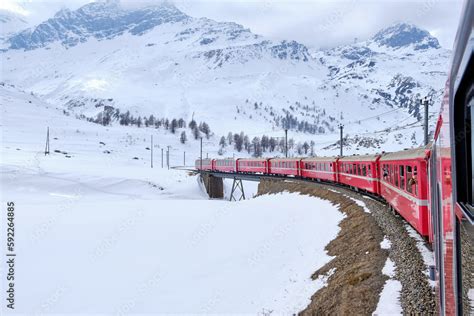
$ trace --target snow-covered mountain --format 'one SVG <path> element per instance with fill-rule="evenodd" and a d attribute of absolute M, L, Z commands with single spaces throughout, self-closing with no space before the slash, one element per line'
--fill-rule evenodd
<path fill-rule="evenodd" d="M 29 26 L 28 21 L 23 17 L 19 15 L 9 11 L 5 10 L 0 10 L 0 41 L 5 41 L 10 37 L 14 35 L 14 33 L 21 31 Z"/>
<path fill-rule="evenodd" d="M 432 110 L 434 119 L 444 85 L 450 52 L 440 47 L 436 39 L 427 32 L 409 24 L 399 23 L 377 33 L 372 39 L 327 50 L 313 50 L 300 43 L 290 40 L 276 42 L 255 34 L 238 24 L 188 16 L 173 5 L 167 3 L 138 9 L 124 9 L 115 2 L 99 3 L 93 2 L 74 11 L 63 10 L 39 25 L 16 34 L 3 42 L 2 58 L 5 62 L 2 72 L 2 81 L 20 86 L 73 114 L 94 117 L 107 107 L 130 111 L 136 115 L 192 118 L 208 122 L 216 135 L 225 135 L 228 131 L 280 135 L 283 126 L 289 125 L 296 139 L 312 140 L 330 153 L 335 151 L 339 123 L 344 122 L 349 152 L 361 147 L 366 151 L 382 148 L 386 150 L 419 145 L 421 141 L 419 97 L 429 95 L 434 99 Z"/>

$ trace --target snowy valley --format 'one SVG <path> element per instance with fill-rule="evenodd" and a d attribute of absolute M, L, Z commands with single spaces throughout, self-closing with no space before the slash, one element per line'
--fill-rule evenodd
<path fill-rule="evenodd" d="M 104 116 L 110 118 L 111 124 L 119 125 L 119 114 L 128 112 L 135 117 L 181 118 L 188 123 L 193 119 L 209 123 L 216 143 L 230 132 L 247 134 L 250 142 L 263 136 L 283 137 L 283 128 L 288 128 L 295 145 L 290 150 L 293 155 L 300 155 L 303 142 L 312 143 L 312 154 L 338 154 L 339 124 L 344 124 L 345 147 L 348 154 L 387 151 L 422 145 L 422 124 L 423 112 L 418 98 L 429 96 L 432 100 L 430 111 L 430 128 L 434 127 L 445 83 L 450 51 L 440 47 L 435 37 L 413 25 L 400 23 L 380 31 L 370 39 L 331 49 L 319 50 L 291 40 L 277 42 L 266 39 L 235 23 L 190 17 L 170 3 L 127 11 L 114 2 L 88 4 L 75 11 L 63 10 L 41 24 L 11 36 L 3 42 L 2 58 L 3 62 L 2 81 L 34 94 L 72 116 L 102 122 Z M 220 152 L 230 156 L 235 150 L 230 146 Z M 276 151 L 263 153 L 270 156 L 282 154 Z"/>
<path fill-rule="evenodd" d="M 434 129 L 442 96 L 451 52 L 439 45 L 438 40 L 426 31 L 407 23 L 388 25 L 370 38 L 323 50 L 292 40 L 270 40 L 235 22 L 219 22 L 203 17 L 193 17 L 169 2 L 126 10 L 116 1 L 90 2 L 76 10 L 63 9 L 36 26 L 14 13 L 1 12 L 0 54 L 2 62 L 0 77 L 1 201 L 13 200 L 16 204 L 18 268 L 18 314 L 74 313 L 210 313 L 295 314 L 310 305 L 313 294 L 327 286 L 334 268 L 312 280 L 313 273 L 336 258 L 328 254 L 327 245 L 336 238 L 347 215 L 340 210 L 344 203 L 288 192 L 258 196 L 256 183 L 245 182 L 247 200 L 236 202 L 210 199 L 197 175 L 187 170 L 202 153 L 204 157 L 284 156 L 283 130 L 289 129 L 289 156 L 334 155 L 339 154 L 339 125 L 344 124 L 344 154 L 352 155 L 419 147 L 423 141 L 421 96 L 432 98 L 429 110 L 430 133 Z M 397 286 L 383 291 L 377 312 L 401 311 L 399 287 L 395 280 L 395 265 L 387 258 L 390 247 L 376 242 L 375 252 L 382 250 L 387 263 L 380 287 L 389 279 Z M 351 198 L 352 203 L 366 216 L 370 213 L 361 201 Z M 225 199 L 229 198 L 231 179 L 224 180 Z M 44 152 L 48 136 L 49 154 Z"/>

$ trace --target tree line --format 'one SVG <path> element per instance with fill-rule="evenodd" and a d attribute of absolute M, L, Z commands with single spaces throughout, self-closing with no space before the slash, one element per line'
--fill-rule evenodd
<path fill-rule="evenodd" d="M 143 127 L 161 129 L 169 131 L 173 134 L 177 133 L 178 129 L 189 128 L 191 131 L 192 137 L 196 140 L 202 137 L 210 138 L 212 134 L 209 124 L 205 122 L 200 122 L 199 124 L 193 119 L 188 123 L 182 118 L 172 118 L 174 119 L 154 117 L 154 115 L 144 116 L 134 116 L 128 111 L 123 113 L 118 109 L 109 106 L 105 106 L 103 111 L 99 112 L 95 117 L 87 117 L 82 114 L 77 117 L 80 119 L 84 119 L 90 122 L 106 126 L 110 125 L 114 122 L 118 122 L 121 126 L 135 126 L 139 128 Z M 186 131 L 181 131 L 180 136 L 180 143 L 185 144 L 188 139 Z"/>
<path fill-rule="evenodd" d="M 221 136 L 219 143 L 219 149 L 218 154 L 222 155 L 226 152 L 226 148 L 232 148 L 238 152 L 242 152 L 245 151 L 255 157 L 260 157 L 265 153 L 271 153 L 278 152 L 285 155 L 285 139 L 282 137 L 272 137 L 265 135 L 261 137 L 253 137 L 252 139 L 246 134 L 244 132 L 236 133 L 229 132 L 227 136 Z M 296 143 L 294 139 L 290 138 L 288 141 L 288 152 L 292 154 L 305 155 L 309 155 L 314 156 L 314 148 L 315 144 L 314 141 L 306 142 L 308 141 Z"/>

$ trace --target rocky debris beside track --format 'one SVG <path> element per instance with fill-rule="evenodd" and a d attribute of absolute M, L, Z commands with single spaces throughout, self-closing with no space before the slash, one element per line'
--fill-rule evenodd
<path fill-rule="evenodd" d="M 471 300 L 469 296 L 469 291 L 474 289 L 474 246 L 473 242 L 474 238 L 474 229 L 468 222 L 464 225 L 460 225 L 461 248 L 462 264 L 462 269 L 463 273 L 462 277 L 463 291 L 463 315 L 474 315 L 474 309 Z"/>
<path fill-rule="evenodd" d="M 340 314 L 371 315 L 376 310 L 380 294 L 388 277 L 381 272 L 389 255 L 395 266 L 395 274 L 393 278 L 401 282 L 402 288 L 400 295 L 400 302 L 404 314 L 435 314 L 437 309 L 433 289 L 428 282 L 426 265 L 417 246 L 417 242 L 409 233 L 405 227 L 406 223 L 399 217 L 393 214 L 386 205 L 378 201 L 364 197 L 359 194 L 344 188 L 296 180 L 262 180 L 259 186 L 258 194 L 278 193 L 283 191 L 298 192 L 329 200 L 339 205 L 339 210 L 347 216 L 340 223 L 341 229 L 336 239 L 329 243 L 326 248 L 329 255 L 336 257 L 313 274 L 312 278 L 327 277 L 327 285 L 312 296 L 311 302 L 301 315 L 319 315 Z M 382 249 L 380 245 L 385 235 L 391 244 L 390 249 Z"/>
<path fill-rule="evenodd" d="M 354 198 L 363 200 L 371 212 L 371 214 L 383 232 L 391 242 L 391 246 L 389 250 L 389 257 L 395 264 L 396 268 L 395 279 L 401 282 L 402 288 L 400 295 L 401 306 L 404 314 L 429 315 L 435 314 L 437 310 L 436 305 L 434 290 L 428 282 L 428 269 L 417 246 L 417 242 L 409 233 L 406 228 L 407 223 L 399 216 L 392 213 L 387 206 L 378 201 L 369 198 L 365 198 L 358 194 L 349 190 L 337 188 L 337 190 Z"/>

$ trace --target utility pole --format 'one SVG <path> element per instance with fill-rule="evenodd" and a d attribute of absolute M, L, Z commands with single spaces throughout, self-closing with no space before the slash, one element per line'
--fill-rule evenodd
<path fill-rule="evenodd" d="M 186 153 L 184 150 L 183 159 L 183 166 L 186 166 Z"/>
<path fill-rule="evenodd" d="M 344 126 L 343 124 L 339 124 L 340 134 L 340 155 L 342 158 L 343 154 L 343 130 Z"/>
<path fill-rule="evenodd" d="M 49 127 L 47 127 L 47 134 L 46 141 L 45 152 L 45 156 L 50 154 L 50 146 Z"/>
<path fill-rule="evenodd" d="M 288 129 L 285 129 L 285 156 L 287 159 L 288 155 Z"/>
<path fill-rule="evenodd" d="M 202 151 L 202 137 L 200 137 L 200 169 L 202 173 L 202 158 L 203 160 Z"/>
<path fill-rule="evenodd" d="M 151 168 L 153 168 L 153 135 L 151 135 L 151 149 L 150 147 L 151 151 Z"/>
<path fill-rule="evenodd" d="M 424 144 L 425 146 L 428 145 L 429 140 L 428 133 L 428 125 L 429 101 L 428 97 L 425 97 L 423 101 L 423 99 L 420 99 L 421 104 L 424 104 Z"/>
<path fill-rule="evenodd" d="M 210 158 L 208 157 L 208 153 L 206 153 L 206 159 Z"/>
<path fill-rule="evenodd" d="M 164 150 L 165 149 L 161 148 L 161 168 L 165 167 L 164 166 L 163 159 L 164 154 Z"/>
<path fill-rule="evenodd" d="M 169 157 L 170 151 L 170 147 L 172 147 L 168 145 L 167 148 L 167 167 L 169 171 L 170 165 L 170 155 Z"/>

